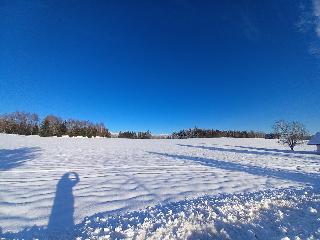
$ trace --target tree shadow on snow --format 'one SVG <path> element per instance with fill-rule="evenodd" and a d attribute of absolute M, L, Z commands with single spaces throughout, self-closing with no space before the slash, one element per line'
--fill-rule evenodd
<path fill-rule="evenodd" d="M 226 148 L 207 146 L 197 146 L 185 144 L 176 144 L 179 146 L 194 148 L 196 148 L 208 150 L 225 152 L 236 153 L 246 154 L 265 155 L 277 156 L 286 157 L 293 157 L 306 160 L 308 159 L 311 160 L 320 160 L 320 157 L 316 157 L 315 157 L 311 155 L 315 155 L 317 156 L 317 152 L 307 151 L 300 151 L 282 150 L 278 149 L 258 148 L 253 147 L 233 146 L 242 149 Z M 304 154 L 304 156 L 298 155 L 299 154 Z"/>
<path fill-rule="evenodd" d="M 1 233 L 1 227 L 0 230 L 0 237 L 4 237 L 6 239 L 20 238 L 27 239 L 46 239 L 50 240 L 61 239 L 74 239 L 75 234 L 74 213 L 74 203 L 73 188 L 80 180 L 79 175 L 74 172 L 67 172 L 62 176 L 57 185 L 56 190 L 56 194 L 54 200 L 53 205 L 49 219 L 47 228 L 44 227 L 34 226 L 30 228 L 27 228 L 17 233 Z"/>
<path fill-rule="evenodd" d="M 10 170 L 10 169 L 18 167 L 30 160 L 32 160 L 39 156 L 40 150 L 41 152 L 41 148 L 37 147 L 22 147 L 24 148 L 10 149 L 0 149 L 0 171 Z"/>
<path fill-rule="evenodd" d="M 198 157 L 189 156 L 172 154 L 152 152 L 148 152 L 151 154 L 174 158 L 174 159 L 185 160 L 196 162 L 202 165 L 226 170 L 231 171 L 243 172 L 255 175 L 267 177 L 272 177 L 284 180 L 294 181 L 300 183 L 308 184 L 312 185 L 316 187 L 320 187 L 320 175 L 313 173 L 304 173 L 296 171 L 291 171 L 280 169 L 275 169 L 250 165 L 248 165 L 220 160 Z"/>
<path fill-rule="evenodd" d="M 263 151 L 275 153 L 293 154 L 298 154 L 313 155 L 317 155 L 319 154 L 315 151 L 296 151 L 280 149 L 268 148 L 255 147 L 243 146 L 234 146 L 236 147 L 244 149 L 248 149 L 253 150 Z M 320 159 L 319 157 L 318 159 Z"/>
<path fill-rule="evenodd" d="M 212 235 L 211 236 L 210 232 L 202 231 L 194 231 L 188 236 L 187 240 L 209 240 L 214 239 Z"/>

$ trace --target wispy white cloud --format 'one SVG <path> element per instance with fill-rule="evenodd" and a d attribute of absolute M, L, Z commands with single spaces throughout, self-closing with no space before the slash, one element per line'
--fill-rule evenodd
<path fill-rule="evenodd" d="M 296 23 L 296 28 L 297 26 L 298 30 L 304 33 L 305 33 L 313 29 L 314 22 L 313 11 L 309 8 L 303 3 L 301 3 L 298 8 L 299 8 L 300 15 L 299 19 Z"/>
<path fill-rule="evenodd" d="M 311 0 L 307 5 L 306 2 L 302 3 L 299 5 L 300 17 L 297 23 L 296 24 L 297 28 L 302 32 L 307 32 L 311 31 L 315 33 L 318 38 L 320 38 L 320 0 Z"/>
<path fill-rule="evenodd" d="M 320 0 L 313 0 L 312 4 L 313 6 L 314 25 L 314 28 L 315 32 L 320 39 Z"/>
<path fill-rule="evenodd" d="M 320 51 L 319 42 L 318 44 L 315 42 L 311 42 L 313 43 L 310 43 L 308 50 L 309 54 L 310 54 L 317 57 L 320 56 Z"/>
<path fill-rule="evenodd" d="M 312 55 L 316 57 L 320 57 L 320 40 L 319 42 L 320 36 L 320 0 L 310 0 L 310 2 L 304 2 L 299 5 L 300 14 L 300 18 L 296 25 L 299 31 L 303 32 L 304 33 L 311 33 L 313 36 L 308 48 L 308 52 Z"/>

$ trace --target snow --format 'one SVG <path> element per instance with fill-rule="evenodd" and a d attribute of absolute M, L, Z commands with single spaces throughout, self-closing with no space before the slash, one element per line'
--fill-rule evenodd
<path fill-rule="evenodd" d="M 76 237 L 82 239 L 216 239 L 320 239 L 320 205 L 319 186 L 320 156 L 312 152 L 312 146 L 300 146 L 294 153 L 279 144 L 275 140 L 222 138 L 216 139 L 154 139 L 150 140 L 67 138 L 41 138 L 37 136 L 0 135 L 0 237 L 21 239 L 37 238 L 42 239 L 52 235 L 56 238 L 65 239 Z"/>

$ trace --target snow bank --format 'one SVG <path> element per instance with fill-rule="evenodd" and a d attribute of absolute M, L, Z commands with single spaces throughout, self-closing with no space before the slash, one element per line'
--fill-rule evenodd
<path fill-rule="evenodd" d="M 53 239 L 75 239 L 79 240 L 86 239 L 175 239 L 179 240 L 190 239 L 244 239 L 248 240 L 253 239 L 296 239 L 320 239 L 320 194 L 310 187 L 304 189 L 286 189 L 243 194 L 211 196 L 205 196 L 190 200 L 161 204 L 141 210 L 122 214 L 115 214 L 101 213 L 87 218 L 80 224 L 76 226 L 72 232 L 54 235 Z M 17 239 L 24 238 L 50 239 L 52 235 L 44 228 L 31 228 L 19 233 L 9 233 L 3 234 L 4 237 Z"/>
<path fill-rule="evenodd" d="M 78 231 L 78 239 L 114 239 L 118 238 L 125 239 L 226 239 L 320 239 L 320 214 L 318 213 L 320 205 L 320 195 L 311 189 L 303 189 L 299 190 L 285 189 L 286 190 L 267 191 L 259 192 L 252 194 L 243 194 L 222 196 L 214 197 L 206 196 L 191 200 L 186 200 L 174 203 L 152 207 L 142 210 L 118 216 L 110 216 L 101 214 L 91 218 L 87 218 Z"/>

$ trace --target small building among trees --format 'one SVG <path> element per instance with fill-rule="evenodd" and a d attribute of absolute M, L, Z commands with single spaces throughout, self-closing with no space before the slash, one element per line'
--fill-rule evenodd
<path fill-rule="evenodd" d="M 317 147 L 317 151 L 320 155 L 320 132 L 317 133 L 309 140 L 308 145 L 316 145 Z"/>

